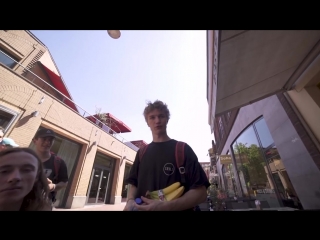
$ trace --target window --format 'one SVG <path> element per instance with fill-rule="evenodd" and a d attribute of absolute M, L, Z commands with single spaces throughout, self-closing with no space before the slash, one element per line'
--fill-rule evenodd
<path fill-rule="evenodd" d="M 281 158 L 274 144 L 272 137 L 264 119 L 260 118 L 247 128 L 236 140 L 232 145 L 232 149 L 235 157 L 236 167 L 242 190 L 243 196 L 246 197 L 260 200 L 262 207 L 280 207 L 280 203 L 281 201 L 283 206 L 297 208 L 301 208 L 301 205 L 284 167 L 282 163 Z"/>
<path fill-rule="evenodd" d="M 219 127 L 220 139 L 223 139 L 224 135 L 224 130 L 222 121 L 221 117 L 219 117 L 218 122 Z"/>
<path fill-rule="evenodd" d="M 272 144 L 273 142 L 273 140 L 269 130 L 264 119 L 262 117 L 262 119 L 256 122 L 255 125 L 256 129 L 260 139 L 262 147 L 265 148 L 266 148 Z"/>
<path fill-rule="evenodd" d="M 14 57 L 2 48 L 0 48 L 0 62 L 10 68 L 12 68 L 17 64 L 15 63 L 20 61 Z"/>
<path fill-rule="evenodd" d="M 123 181 L 122 192 L 122 196 L 123 200 L 127 198 L 128 190 L 128 184 L 126 184 L 126 181 L 129 176 L 132 166 L 133 165 L 127 164 L 126 163 L 125 168 Z"/>
<path fill-rule="evenodd" d="M 0 126 L 4 128 L 6 132 L 12 124 L 18 115 L 18 113 L 9 109 L 5 107 L 0 105 Z"/>
<path fill-rule="evenodd" d="M 61 158 L 65 161 L 67 167 L 69 180 L 68 183 L 69 186 L 65 189 L 59 191 L 56 196 L 57 200 L 55 204 L 55 207 L 61 207 L 64 205 L 65 199 L 67 196 L 66 192 L 67 192 L 70 186 L 72 175 L 75 169 L 76 165 L 78 161 L 79 154 L 81 150 L 81 144 L 74 142 L 73 141 L 61 136 L 57 134 L 52 147 L 51 151 L 58 155 Z M 29 147 L 32 149 L 35 149 L 34 143 L 32 141 Z"/>
<path fill-rule="evenodd" d="M 244 196 L 249 197 L 256 198 L 256 191 L 261 189 L 263 190 L 267 189 L 270 190 L 270 186 L 268 180 L 265 170 L 265 163 L 260 151 L 259 145 L 252 125 L 241 134 L 233 145 L 233 149 L 236 160 L 237 167 L 240 181 Z M 275 195 L 274 190 L 269 192 Z M 278 205 L 274 207 L 279 207 Z"/>
<path fill-rule="evenodd" d="M 236 181 L 235 183 L 234 169 L 234 165 L 231 163 L 227 164 L 223 164 L 223 175 L 225 190 L 230 198 L 232 198 L 239 195 L 237 188 Z M 226 155 L 230 155 L 228 150 Z"/>
<path fill-rule="evenodd" d="M 226 114 L 226 120 L 228 124 L 231 116 L 231 111 Z"/>

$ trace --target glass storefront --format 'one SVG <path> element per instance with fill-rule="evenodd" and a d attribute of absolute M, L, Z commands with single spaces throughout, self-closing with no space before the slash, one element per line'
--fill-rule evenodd
<path fill-rule="evenodd" d="M 123 201 L 126 200 L 128 192 L 128 184 L 125 183 L 127 182 L 125 182 L 128 177 L 129 177 L 130 171 L 132 167 L 132 165 L 128 164 L 126 164 L 125 169 L 123 181 L 122 192 L 122 199 Z"/>
<path fill-rule="evenodd" d="M 106 204 L 110 203 L 111 190 L 112 186 L 112 182 L 115 164 L 115 159 L 101 153 L 97 152 L 94 162 L 93 168 L 91 174 L 90 181 L 87 194 L 87 204 Z"/>
<path fill-rule="evenodd" d="M 247 128 L 236 140 L 232 145 L 232 149 L 233 153 L 236 171 L 238 175 L 243 197 L 260 200 L 262 207 L 279 207 L 283 206 L 294 207 L 301 207 L 299 201 L 282 162 L 269 130 L 264 119 L 260 118 Z"/>
<path fill-rule="evenodd" d="M 54 205 L 56 207 L 64 207 L 70 186 L 72 175 L 75 169 L 78 160 L 82 145 L 73 141 L 63 137 L 63 136 L 56 134 L 56 137 L 52 146 L 51 151 L 65 161 L 67 167 L 69 180 L 67 188 L 66 188 L 59 190 L 56 196 L 56 201 Z M 33 141 L 32 141 L 29 147 L 35 151 L 35 147 Z"/>
<path fill-rule="evenodd" d="M 224 164 L 222 168 L 223 177 L 224 185 L 226 191 L 229 198 L 237 197 L 239 193 L 238 192 L 237 186 L 235 181 L 234 168 L 232 163 L 228 164 Z"/>

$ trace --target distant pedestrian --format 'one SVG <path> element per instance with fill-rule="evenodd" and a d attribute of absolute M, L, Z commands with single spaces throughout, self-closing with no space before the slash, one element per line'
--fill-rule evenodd
<path fill-rule="evenodd" d="M 13 139 L 9 138 L 2 138 L 2 141 L 0 143 L 0 152 L 9 148 L 19 147 L 19 145 L 15 143 L 15 141 Z"/>

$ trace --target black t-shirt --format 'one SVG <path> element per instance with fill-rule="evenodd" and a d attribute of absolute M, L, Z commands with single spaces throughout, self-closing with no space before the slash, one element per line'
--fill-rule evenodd
<path fill-rule="evenodd" d="M 173 139 L 165 142 L 151 142 L 148 146 L 140 163 L 138 150 L 132 167 L 128 179 L 126 180 L 127 184 L 131 184 L 137 187 L 137 196 L 135 197 L 145 196 L 146 192 L 149 191 L 160 190 L 178 181 L 181 182 L 181 177 L 176 164 L 175 153 L 175 149 L 177 141 Z M 200 186 L 204 186 L 207 188 L 210 184 L 205 173 L 202 168 L 195 153 L 189 145 L 185 144 L 184 154 L 185 156 L 185 170 L 186 188 L 185 192 L 189 190 Z"/>
<path fill-rule="evenodd" d="M 60 159 L 60 162 L 59 173 L 56 180 L 55 177 L 55 173 L 54 160 L 55 156 L 52 154 L 50 158 L 47 161 L 43 162 L 44 171 L 46 175 L 46 177 L 50 179 L 54 184 L 56 184 L 60 182 L 67 182 L 68 180 L 68 176 L 67 167 L 64 161 L 65 160 Z M 51 192 L 52 197 L 54 197 L 56 193 L 55 192 Z"/>

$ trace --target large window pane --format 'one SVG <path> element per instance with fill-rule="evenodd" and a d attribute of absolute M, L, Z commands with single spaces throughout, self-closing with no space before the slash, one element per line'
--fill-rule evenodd
<path fill-rule="evenodd" d="M 69 184 L 71 181 L 71 174 L 74 169 L 76 165 L 76 162 L 78 158 L 78 155 L 81 149 L 81 145 L 75 142 L 69 140 L 59 135 L 57 135 L 54 141 L 53 145 L 50 152 L 54 152 L 56 154 L 65 161 L 67 167 L 69 180 Z M 63 189 L 58 191 L 56 197 L 55 207 L 62 207 L 66 192 L 66 188 Z M 35 146 L 33 142 L 31 142 L 29 147 L 34 150 L 35 150 Z"/>
<path fill-rule="evenodd" d="M 237 167 L 237 172 L 239 176 L 240 183 L 242 190 L 243 195 L 244 197 L 248 197 L 249 196 L 247 188 L 245 179 L 245 175 L 247 175 L 245 170 L 242 166 L 242 163 L 240 157 L 240 152 L 239 152 L 237 143 L 235 142 L 232 147 L 233 147 L 234 155 L 235 155 L 235 159 Z"/>
<path fill-rule="evenodd" d="M 232 198 L 236 196 L 238 196 L 238 194 L 233 170 L 233 163 L 224 165 L 223 170 L 223 175 L 224 179 L 225 189 L 227 191 L 228 197 Z"/>
<path fill-rule="evenodd" d="M 265 153 L 270 171 L 271 174 L 274 180 L 275 186 L 273 186 L 273 184 L 269 176 L 268 180 L 270 180 L 270 184 L 273 188 L 277 188 L 278 191 L 282 202 L 285 207 L 297 208 L 302 209 L 302 206 L 293 186 L 289 178 L 284 165 L 276 147 L 274 146 L 266 151 Z M 266 171 L 267 173 L 267 168 Z"/>
<path fill-rule="evenodd" d="M 0 105 L 0 127 L 4 128 L 6 133 L 6 131 L 10 126 L 13 122 L 17 115 L 17 113 L 5 107 Z"/>
<path fill-rule="evenodd" d="M 267 148 L 269 146 L 274 142 L 269 130 L 264 119 L 262 119 L 255 123 L 255 126 L 263 148 Z"/>
<path fill-rule="evenodd" d="M 16 64 L 16 62 L 7 56 L 5 55 L 9 55 L 10 56 L 7 52 L 2 49 L 0 49 L 0 62 L 10 68 L 13 68 Z"/>
<path fill-rule="evenodd" d="M 126 184 L 126 180 L 129 176 L 132 165 L 126 164 L 125 167 L 123 182 L 122 193 L 122 198 L 125 199 L 127 198 L 128 190 L 128 184 Z"/>
<path fill-rule="evenodd" d="M 234 144 L 233 148 L 236 159 L 238 170 L 238 172 L 244 196 L 260 200 L 262 204 L 262 207 L 278 207 L 280 206 L 275 193 L 274 189 L 270 183 L 266 169 L 266 164 L 261 152 L 254 130 L 252 126 L 251 126 L 243 132 Z"/>

